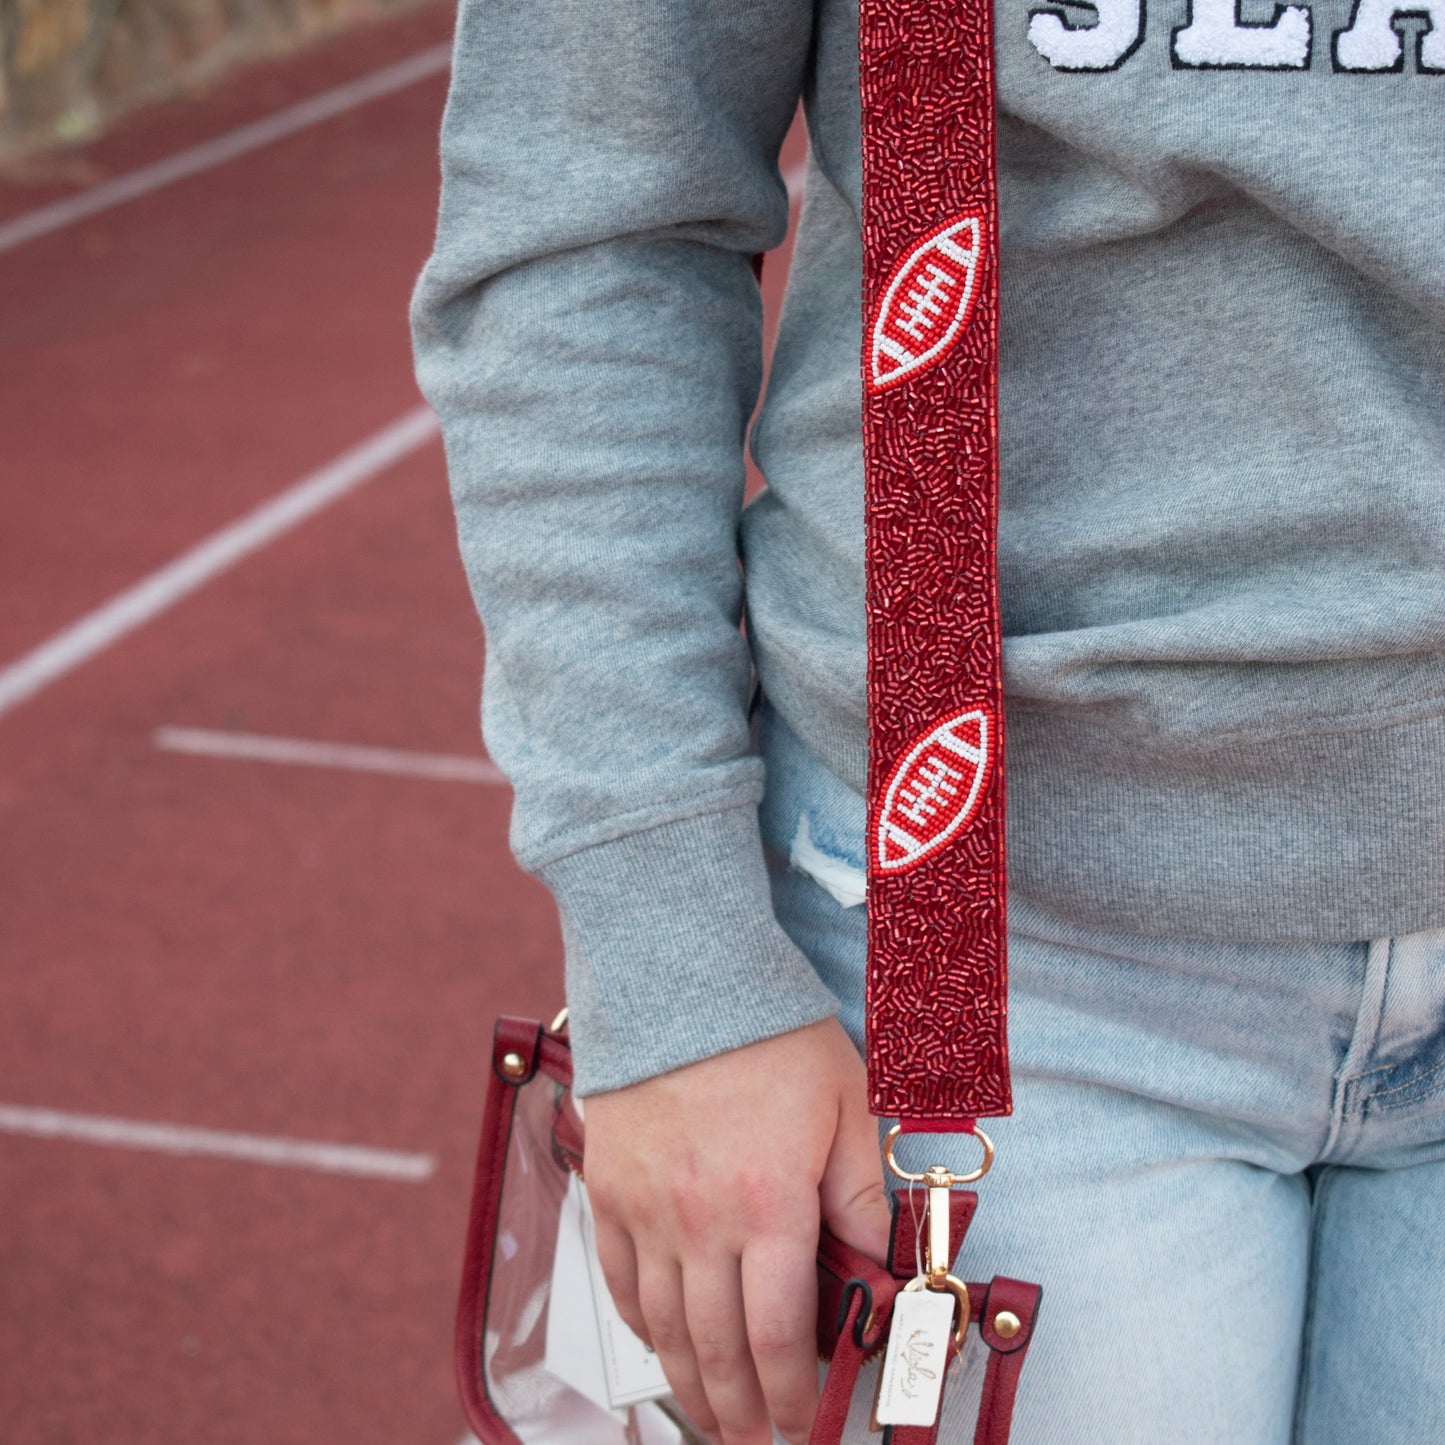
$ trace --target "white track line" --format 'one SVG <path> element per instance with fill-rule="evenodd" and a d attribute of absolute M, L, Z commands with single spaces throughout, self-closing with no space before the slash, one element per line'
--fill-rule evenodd
<path fill-rule="evenodd" d="M 39 237 L 212 168 L 448 69 L 451 45 L 438 45 L 203 143 L 0 224 L 0 253 Z"/>
<path fill-rule="evenodd" d="M 419 406 L 248 514 L 225 527 L 0 671 L 0 715 L 8 711 L 148 622 L 220 574 L 426 444 L 438 433 L 437 422 L 428 408 Z"/>
<path fill-rule="evenodd" d="M 215 1157 L 267 1165 L 417 1183 L 430 1179 L 436 1168 L 433 1156 L 366 1147 L 129 1120 L 46 1109 L 0 1104 L 0 1132 L 152 1151 L 185 1157 Z"/>
<path fill-rule="evenodd" d="M 427 779 L 503 786 L 507 779 L 495 765 L 483 758 L 307 740 L 239 732 L 163 726 L 153 734 L 153 743 L 159 750 L 211 757 L 399 775 Z"/>

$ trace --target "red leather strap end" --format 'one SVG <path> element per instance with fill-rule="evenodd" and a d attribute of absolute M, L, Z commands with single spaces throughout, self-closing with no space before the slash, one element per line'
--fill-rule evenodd
<path fill-rule="evenodd" d="M 488 1394 L 482 1360 L 483 1336 L 505 1163 L 518 1090 L 495 1068 L 488 1087 L 476 1165 L 455 1327 L 455 1371 L 464 1412 L 479 1440 L 489 1445 L 520 1445 L 518 1438 L 498 1412 Z M 508 1050 L 494 1051 L 494 1062 Z M 520 1037 L 519 1031 L 509 1031 L 509 1039 Z"/>
<path fill-rule="evenodd" d="M 520 1445 L 520 1441 L 489 1397 L 482 1360 L 483 1339 L 504 1175 L 515 1107 L 521 1088 L 541 1074 L 556 1082 L 569 1086 L 572 1077 L 570 1050 L 566 1038 L 545 1033 L 539 1021 L 503 1016 L 497 1024 L 473 1185 L 454 1336 L 455 1368 L 463 1409 L 474 1433 L 486 1445 Z M 525 1069 L 515 1078 L 502 1068 L 503 1061 L 509 1053 L 520 1057 Z"/>
<path fill-rule="evenodd" d="M 819 1353 L 826 1358 L 833 1353 L 854 1295 L 860 1292 L 867 1295 L 867 1309 L 863 1317 L 866 1323 L 871 1315 L 871 1333 L 867 1348 L 886 1330 L 897 1289 L 897 1281 L 870 1258 L 840 1240 L 824 1227 L 820 1236 L 817 1258 L 819 1297 L 817 1328 Z"/>
<path fill-rule="evenodd" d="M 554 1156 L 568 1168 L 580 1176 L 583 1172 L 585 1148 L 585 1129 L 575 1107 L 570 1092 L 564 1092 L 559 1099 L 554 1114 L 552 1137 Z"/>
<path fill-rule="evenodd" d="M 1039 1286 L 1004 1277 L 996 1277 L 989 1286 L 979 1313 L 980 1332 L 990 1351 L 973 1445 L 1008 1445 L 1019 1378 L 1035 1328 L 1042 1292 Z M 998 1315 L 1006 1311 L 1014 1315 L 1021 1324 L 1016 1334 L 1006 1338 L 997 1332 Z"/>
<path fill-rule="evenodd" d="M 974 1133 L 976 1128 L 976 1119 L 971 1117 L 963 1118 L 944 1118 L 923 1117 L 914 1119 L 905 1118 L 899 1121 L 901 1134 L 936 1133 Z"/>
<path fill-rule="evenodd" d="M 572 1079 L 572 1063 L 570 1045 L 566 1036 L 547 1033 L 538 1020 L 504 1015 L 498 1019 L 495 1032 L 492 1062 L 495 1076 L 505 1084 L 516 1086 L 527 1084 L 539 1070 L 563 1086 L 570 1086 Z M 524 1072 L 515 1076 L 502 1068 L 503 1059 L 509 1054 L 514 1054 L 524 1062 Z"/>
<path fill-rule="evenodd" d="M 861 1286 L 848 1291 L 846 1308 L 809 1441 L 809 1445 L 840 1445 L 862 1364 L 871 1345 L 864 1335 L 870 1309 L 869 1292 Z"/>
<path fill-rule="evenodd" d="M 917 1222 L 909 1205 L 908 1191 L 904 1189 L 892 1197 L 893 1222 L 890 1246 L 890 1266 L 895 1279 L 906 1281 L 917 1276 L 921 1245 Z M 958 1258 L 978 1204 L 978 1194 L 965 1190 L 952 1190 L 950 1194 L 950 1264 Z M 919 1221 L 922 1218 L 923 1197 L 919 1197 Z"/>
<path fill-rule="evenodd" d="M 992 1351 L 1002 1354 L 1021 1353 L 1027 1349 L 1033 1335 L 1042 1294 L 1041 1286 L 1000 1276 L 993 1279 L 979 1313 L 980 1329 L 985 1342 Z M 1020 1321 L 1020 1330 L 1010 1337 L 1001 1336 L 996 1329 L 997 1319 L 1002 1312 L 1011 1313 Z"/>

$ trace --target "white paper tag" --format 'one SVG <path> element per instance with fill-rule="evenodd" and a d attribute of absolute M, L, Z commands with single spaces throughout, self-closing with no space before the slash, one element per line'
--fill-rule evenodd
<path fill-rule="evenodd" d="M 670 1389 L 657 1356 L 630 1330 L 615 1308 L 596 1253 L 593 1220 L 584 1184 L 573 1174 L 561 1210 L 549 1301 L 544 1364 L 547 1370 L 604 1409 L 616 1410 L 667 1395 Z"/>
<path fill-rule="evenodd" d="M 596 1325 L 596 1313 L 581 1224 L 582 1199 L 574 1177 L 562 1202 L 548 1301 L 544 1363 L 546 1370 L 603 1410 L 610 1409 L 603 1355 Z"/>
<path fill-rule="evenodd" d="M 933 1425 L 938 1415 L 944 1378 L 950 1362 L 950 1337 L 954 1326 L 955 1302 L 951 1293 L 922 1290 L 901 1292 L 896 1296 L 881 1379 L 876 1418 L 880 1425 Z"/>

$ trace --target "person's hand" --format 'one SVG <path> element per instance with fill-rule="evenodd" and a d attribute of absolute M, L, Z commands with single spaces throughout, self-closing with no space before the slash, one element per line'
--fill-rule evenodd
<path fill-rule="evenodd" d="M 771 1445 L 769 1418 L 788 1441 L 805 1442 L 818 1404 L 815 1260 L 821 1220 L 840 1238 L 883 1264 L 890 1235 L 875 1121 L 867 1112 L 865 1067 L 840 1024 L 830 1019 L 586 1100 L 586 1179 L 595 1214 L 599 1258 L 622 1318 L 657 1352 L 678 1402 L 700 1428 L 729 1445 Z"/>

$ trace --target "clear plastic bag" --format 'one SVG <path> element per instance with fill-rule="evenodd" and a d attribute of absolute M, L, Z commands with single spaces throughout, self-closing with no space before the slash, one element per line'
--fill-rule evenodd
<path fill-rule="evenodd" d="M 472 1427 L 484 1445 L 706 1445 L 670 1398 L 613 1411 L 568 1385 L 546 1366 L 546 1347 L 558 1229 L 571 1172 L 580 1161 L 580 1124 L 570 1099 L 570 1057 L 560 1039 L 506 1019 L 499 1029 L 483 1127 L 457 1327 L 457 1367 L 462 1396 Z M 576 1308 L 575 1299 L 558 1306 Z"/>
<path fill-rule="evenodd" d="M 457 1318 L 456 1363 L 461 1395 L 470 1423 L 483 1445 L 707 1445 L 670 1396 L 618 1409 L 608 1408 L 606 1386 L 594 1383 L 589 1394 L 561 1376 L 583 1377 L 565 1352 L 548 1357 L 548 1319 L 556 1308 L 579 1346 L 596 1326 L 591 1288 L 573 1290 L 589 1269 L 558 1262 L 558 1243 L 573 1174 L 580 1175 L 583 1149 L 582 1123 L 570 1094 L 571 1056 L 566 1038 L 531 1021 L 503 1017 L 498 1024 L 478 1158 Z M 913 1211 L 896 1209 L 887 1270 L 823 1229 L 818 1246 L 818 1341 L 820 1358 L 832 1360 L 813 1437 L 830 1445 L 865 1434 L 871 1389 L 854 1393 L 862 1370 L 886 1343 L 894 1299 L 917 1276 L 922 1224 Z M 997 1275 L 990 1283 L 964 1284 L 950 1277 L 951 1285 L 967 1292 L 970 1318 L 988 1349 L 976 1351 L 944 1405 L 940 1439 L 964 1440 L 975 1415 L 974 1445 L 1007 1445 L 1014 1396 L 1039 1304 L 1039 1287 Z M 978 1198 L 969 1191 L 948 1191 L 950 1259 L 957 1259 Z M 659 1374 L 651 1387 L 666 1388 Z"/>

